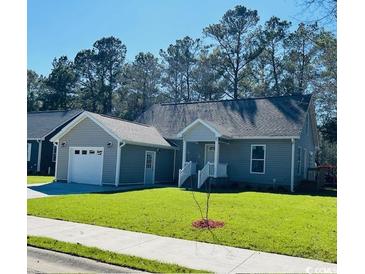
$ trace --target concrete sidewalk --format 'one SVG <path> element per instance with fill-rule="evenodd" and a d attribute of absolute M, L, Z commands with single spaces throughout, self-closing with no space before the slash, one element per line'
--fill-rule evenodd
<path fill-rule="evenodd" d="M 173 263 L 192 268 L 212 271 L 222 273 L 266 273 L 270 272 L 281 273 L 335 273 L 338 265 L 319 261 L 255 251 L 225 246 L 178 239 L 103 227 L 30 216 L 28 216 L 28 235 L 41 236 L 49 237 L 62 241 L 81 244 L 115 252 L 125 254 L 161 261 L 162 262 Z"/>

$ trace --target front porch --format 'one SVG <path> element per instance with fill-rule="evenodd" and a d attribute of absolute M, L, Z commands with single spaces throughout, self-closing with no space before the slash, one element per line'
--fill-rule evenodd
<path fill-rule="evenodd" d="M 213 127 L 205 122 L 198 119 L 182 131 L 179 135 L 182 139 L 183 144 L 182 149 L 182 166 L 179 170 L 178 186 L 181 187 L 187 179 L 193 176 L 197 178 L 197 187 L 199 188 L 210 178 L 228 178 L 227 169 L 228 164 L 220 162 L 220 143 L 224 142 L 222 134 Z"/>

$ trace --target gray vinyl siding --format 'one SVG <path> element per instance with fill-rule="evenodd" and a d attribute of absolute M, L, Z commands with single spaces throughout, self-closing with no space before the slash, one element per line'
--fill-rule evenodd
<path fill-rule="evenodd" d="M 31 145 L 31 150 L 30 161 L 27 161 L 27 172 L 30 173 L 36 173 L 37 171 L 38 152 L 39 143 L 35 140 L 27 140 L 27 144 L 30 143 Z"/>
<path fill-rule="evenodd" d="M 304 149 L 308 150 L 307 151 L 307 166 L 308 168 L 313 167 L 315 167 L 310 165 L 310 158 L 309 153 L 311 152 L 315 154 L 316 152 L 314 140 L 314 130 L 312 126 L 312 123 L 309 122 L 309 130 L 308 135 L 306 129 L 306 125 L 308 118 L 310 122 L 311 117 L 310 116 L 310 112 L 308 112 L 308 116 L 306 118 L 303 129 L 301 133 L 300 138 L 299 140 L 296 140 L 295 149 L 295 183 L 296 185 L 300 183 L 304 178 L 304 174 L 302 171 L 299 175 L 297 172 L 297 165 L 299 158 L 298 149 L 299 145 L 302 149 L 301 154 L 302 152 L 302 161 L 301 165 L 303 168 L 304 162 Z"/>
<path fill-rule="evenodd" d="M 69 132 L 59 140 L 57 168 L 57 180 L 67 180 L 69 152 L 69 147 L 104 147 L 103 169 L 102 180 L 103 184 L 115 184 L 117 149 L 117 140 L 116 140 L 98 125 L 88 118 L 86 118 L 78 124 Z M 107 142 L 112 142 L 112 147 L 107 147 Z M 63 142 L 66 142 L 65 146 L 61 146 Z"/>
<path fill-rule="evenodd" d="M 121 148 L 120 178 L 120 184 L 135 184 L 139 183 L 144 184 L 145 155 L 146 151 L 156 151 L 155 174 L 155 183 L 172 183 L 173 181 L 174 151 L 169 149 L 165 149 L 127 144 Z"/>
<path fill-rule="evenodd" d="M 225 140 L 224 142 L 220 142 L 220 163 L 228 163 L 228 173 L 229 181 L 235 182 L 239 182 L 256 185 L 272 185 L 275 178 L 276 182 L 276 185 L 290 186 L 291 178 L 291 148 L 292 150 L 291 140 L 274 140 L 268 139 L 266 140 Z M 266 144 L 265 174 L 250 174 L 251 144 Z M 214 144 L 214 142 L 207 142 L 191 143 L 187 142 L 187 161 L 192 161 L 197 163 L 197 170 L 201 170 L 204 166 L 205 144 Z M 182 141 L 173 141 L 178 145 L 180 149 L 177 154 L 177 169 L 181 168 L 182 148 Z"/>
<path fill-rule="evenodd" d="M 231 181 L 240 182 L 245 182 L 249 184 L 257 184 L 272 185 L 275 178 L 276 182 L 276 185 L 283 185 L 290 186 L 291 178 L 291 140 L 271 140 L 238 140 L 232 141 L 228 144 L 221 144 L 220 149 L 220 163 L 228 163 L 228 175 Z M 253 174 L 250 172 L 251 145 L 255 144 L 266 144 L 265 173 L 263 174 Z"/>
<path fill-rule="evenodd" d="M 211 140 L 211 141 L 215 140 L 215 136 L 213 132 L 205 126 L 199 123 L 195 125 L 195 126 L 185 133 L 184 134 L 184 139 L 187 141 L 200 141 Z"/>

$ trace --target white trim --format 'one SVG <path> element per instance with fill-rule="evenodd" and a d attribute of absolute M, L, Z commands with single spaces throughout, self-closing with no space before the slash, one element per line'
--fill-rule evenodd
<path fill-rule="evenodd" d="M 183 144 L 182 159 L 182 168 L 184 168 L 186 160 L 187 144 L 188 143 L 184 140 L 183 139 Z"/>
<path fill-rule="evenodd" d="M 152 184 L 155 184 L 155 178 L 156 162 L 156 152 L 154 151 L 150 151 L 146 150 L 145 153 L 144 171 L 144 184 L 146 184 L 146 167 L 147 157 L 147 153 L 152 153 L 153 157 L 153 180 Z"/>
<path fill-rule="evenodd" d="M 71 151 L 72 149 L 89 150 L 89 149 L 96 150 L 102 150 L 102 160 L 101 171 L 101 175 L 99 185 L 102 185 L 103 175 L 104 157 L 104 147 L 96 147 L 86 146 L 88 147 L 80 146 L 70 146 L 69 148 L 68 159 L 67 176 L 67 183 L 71 183 L 70 178 L 70 169 L 71 155 Z M 80 152 L 81 154 L 81 151 Z"/>
<path fill-rule="evenodd" d="M 37 172 L 40 172 L 41 161 L 42 145 L 42 140 L 38 140 L 38 152 L 37 167 Z"/>
<path fill-rule="evenodd" d="M 85 119 L 88 118 L 90 119 L 99 126 L 106 132 L 118 141 L 122 141 L 121 139 L 107 128 L 100 122 L 92 116 L 89 112 L 85 111 L 62 129 L 62 130 L 50 139 L 51 142 L 59 141 L 59 140 L 74 128 L 74 127 Z"/>
<path fill-rule="evenodd" d="M 57 176 L 59 175 L 57 173 L 58 169 L 57 167 L 58 163 L 58 149 L 59 151 L 58 147 L 58 143 L 55 143 L 53 144 L 57 146 L 56 155 L 55 170 L 55 179 L 57 182 L 58 178 Z"/>
<path fill-rule="evenodd" d="M 122 147 L 124 147 L 126 143 L 124 142 L 118 142 L 117 147 L 117 154 L 116 165 L 115 182 L 115 186 L 119 186 L 120 178 L 120 174 L 121 156 L 121 151 Z"/>
<path fill-rule="evenodd" d="M 29 162 L 31 159 L 31 153 L 32 143 L 27 143 L 27 161 Z"/>
<path fill-rule="evenodd" d="M 300 146 L 297 147 L 298 151 L 298 155 L 299 159 L 298 157 L 299 167 L 297 164 L 297 169 L 296 174 L 300 176 L 302 173 L 302 147 Z"/>
<path fill-rule="evenodd" d="M 294 174 L 295 164 L 294 166 L 295 158 L 295 141 L 296 140 L 292 139 L 292 145 L 291 162 L 291 182 L 290 191 L 293 192 L 294 192 Z"/>
<path fill-rule="evenodd" d="M 206 122 L 198 118 L 193 122 L 187 126 L 181 131 L 176 136 L 181 138 L 185 132 L 186 133 L 188 131 L 197 124 L 199 123 L 203 125 L 213 132 L 215 135 L 215 137 L 220 137 L 223 135 L 220 132 Z"/>
<path fill-rule="evenodd" d="M 265 174 L 266 168 L 266 144 L 251 144 L 250 162 L 250 174 L 258 174 L 262 175 Z M 254 159 L 252 157 L 252 153 L 253 155 L 252 151 L 254 146 L 259 146 L 264 147 L 264 159 Z M 261 161 L 263 160 L 264 162 L 263 168 L 263 172 L 253 172 L 252 169 L 252 160 L 261 160 Z"/>
<path fill-rule="evenodd" d="M 214 178 L 217 178 L 218 172 L 219 155 L 219 138 L 217 137 L 215 141 L 214 148 L 215 146 L 214 161 Z"/>

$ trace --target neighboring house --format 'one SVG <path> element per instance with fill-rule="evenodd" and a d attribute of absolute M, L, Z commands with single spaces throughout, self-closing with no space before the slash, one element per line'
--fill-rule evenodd
<path fill-rule="evenodd" d="M 27 115 L 27 171 L 31 174 L 44 174 L 53 175 L 55 170 L 56 152 L 56 148 L 49 140 L 65 126 L 82 112 L 82 110 L 70 110 L 68 111 L 49 111 L 29 112 Z"/>
<path fill-rule="evenodd" d="M 65 127 L 50 140 L 57 145 L 56 180 L 61 181 L 102 185 L 116 185 L 142 183 L 147 184 L 172 182 L 175 178 L 173 173 L 176 148 L 163 138 L 157 130 L 152 126 L 137 123 L 123 120 L 117 118 L 85 111 Z"/>
<path fill-rule="evenodd" d="M 307 176 L 307 169 L 315 165 L 314 158 L 318 145 L 318 140 L 313 102 L 310 95 L 296 95 L 263 98 L 153 105 L 134 122 L 125 121 L 117 118 L 88 112 L 84 112 L 67 125 L 51 139 L 57 146 L 56 179 L 62 181 L 95 184 L 110 184 L 115 185 L 177 182 L 179 186 L 193 182 L 200 188 L 209 178 L 215 183 L 237 182 L 251 185 L 274 186 L 282 186 L 294 191 L 295 186 Z"/>
<path fill-rule="evenodd" d="M 176 159 L 174 173 L 180 187 L 190 178 L 195 178 L 200 188 L 208 178 L 213 178 L 217 181 L 228 181 L 252 185 L 275 186 L 282 186 L 294 191 L 295 186 L 307 176 L 307 169 L 315 165 L 314 159 L 318 144 L 318 139 L 314 107 L 310 95 L 287 96 L 204 102 L 196 102 L 169 104 L 158 104 L 154 105 L 139 117 L 137 121 L 154 126 L 167 140 L 176 144 L 179 149 L 176 154 Z"/>

